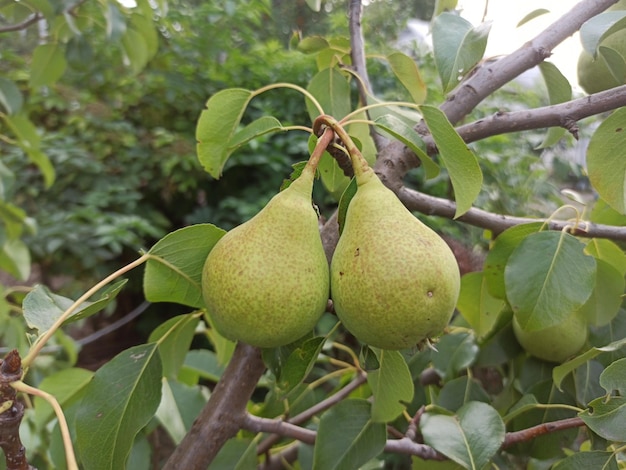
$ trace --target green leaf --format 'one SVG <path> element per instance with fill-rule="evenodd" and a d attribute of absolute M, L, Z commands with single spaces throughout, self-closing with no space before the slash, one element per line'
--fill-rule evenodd
<path fill-rule="evenodd" d="M 128 28 L 123 36 L 121 40 L 122 49 L 125 57 L 126 64 L 130 66 L 132 73 L 136 75 L 144 69 L 148 62 L 149 58 L 148 47 L 143 36 L 140 33 L 133 29 Z"/>
<path fill-rule="evenodd" d="M 425 121 L 437 146 L 440 157 L 448 171 L 454 191 L 456 206 L 455 219 L 469 210 L 482 188 L 483 175 L 477 160 L 473 153 L 457 133 L 443 112 L 433 106 L 419 106 Z"/>
<path fill-rule="evenodd" d="M 239 470 L 253 470 L 257 469 L 256 440 L 238 437 L 228 440 L 224 445 L 209 466 L 207 470 L 224 470 L 228 469 Z"/>
<path fill-rule="evenodd" d="M 310 9 L 314 11 L 315 12 L 319 12 L 321 8 L 321 0 L 306 0 L 306 2 Z"/>
<path fill-rule="evenodd" d="M 590 181 L 601 197 L 614 209 L 622 214 L 626 214 L 626 108 L 619 108 L 601 123 L 592 136 L 587 151 L 587 164 Z"/>
<path fill-rule="evenodd" d="M 394 52 L 387 56 L 389 63 L 394 74 L 409 93 L 416 104 L 423 104 L 426 98 L 427 88 L 420 74 L 417 64 L 412 58 L 401 52 Z"/>
<path fill-rule="evenodd" d="M 603 347 L 594 347 L 567 362 L 564 363 L 554 368 L 552 372 L 553 379 L 555 386 L 559 388 L 564 378 L 572 371 L 581 365 L 604 352 L 614 352 L 626 346 L 626 338 L 621 338 L 615 341 L 614 341 Z"/>
<path fill-rule="evenodd" d="M 606 201 L 599 197 L 593 206 L 590 216 L 590 222 L 601 224 L 621 226 L 626 225 L 626 215 L 620 213 L 611 207 Z"/>
<path fill-rule="evenodd" d="M 76 416 L 76 446 L 83 464 L 87 468 L 94 470 L 115 470 L 124 468 L 135 437 L 154 415 L 161 400 L 161 363 L 156 343 L 136 346 L 122 352 L 99 369 L 85 391 L 85 395 Z"/>
<path fill-rule="evenodd" d="M 330 115 L 339 120 L 351 112 L 350 89 L 350 85 L 348 79 L 336 67 L 329 67 L 322 70 L 315 75 L 308 84 L 307 89 L 316 99 L 322 107 L 325 113 Z M 319 112 L 309 99 L 306 99 L 306 107 L 312 122 L 319 116 Z"/>
<path fill-rule="evenodd" d="M 599 55 L 606 65 L 609 71 L 615 80 L 617 84 L 623 83 L 626 75 L 626 61 L 619 51 L 610 47 L 600 45 L 598 51 Z"/>
<path fill-rule="evenodd" d="M 433 20 L 432 27 L 433 49 L 436 66 L 443 85 L 443 91 L 448 92 L 453 89 L 466 74 L 483 58 L 491 25 L 490 23 L 483 23 L 476 27 L 463 18 L 453 13 L 442 13 Z"/>
<path fill-rule="evenodd" d="M 62 76 L 65 71 L 67 65 L 63 47 L 58 44 L 52 43 L 38 45 L 33 52 L 31 65 L 30 86 L 34 88 L 52 85 Z"/>
<path fill-rule="evenodd" d="M 144 276 L 143 286 L 146 299 L 152 302 L 172 302 L 199 308 L 203 307 L 201 282 L 203 265 L 214 244 L 227 232 L 211 224 L 198 224 L 174 231 L 164 237 L 155 244 L 149 252 L 152 256 L 147 263 Z"/>
<path fill-rule="evenodd" d="M 599 379 L 604 367 L 598 361 L 592 360 L 583 364 L 574 370 L 574 381 L 576 393 L 576 401 L 584 406 L 594 399 L 603 394 L 602 388 L 599 384 Z"/>
<path fill-rule="evenodd" d="M 324 413 L 320 420 L 314 451 L 313 470 L 341 470 L 356 469 L 378 455 L 383 451 L 386 441 L 386 427 L 384 423 L 374 423 L 371 418 L 371 406 L 369 402 L 363 399 L 347 399 L 339 403 Z"/>
<path fill-rule="evenodd" d="M 476 343 L 474 334 L 464 332 L 460 333 L 444 335 L 439 341 L 436 346 L 437 352 L 431 353 L 432 362 L 434 367 L 443 379 L 453 379 L 459 372 L 463 371 L 472 365 L 478 356 L 479 349 Z"/>
<path fill-rule="evenodd" d="M 149 343 L 156 342 L 158 345 L 159 351 L 163 365 L 163 376 L 170 379 L 175 379 L 180 369 L 184 362 L 194 336 L 196 328 L 200 320 L 198 315 L 190 314 L 184 314 L 172 318 L 166 321 L 153 330 L 148 339 Z"/>
<path fill-rule="evenodd" d="M 341 197 L 339 202 L 338 213 L 338 218 L 339 232 L 341 235 L 344 225 L 348 207 L 350 202 L 352 198 L 356 193 L 358 187 L 355 178 L 352 178 L 349 184 L 344 191 Z"/>
<path fill-rule="evenodd" d="M 38 285 L 27 294 L 23 301 L 24 317 L 29 327 L 38 330 L 38 334 L 40 335 L 49 330 L 57 319 L 74 303 L 74 300 L 52 293 L 48 288 L 42 285 Z M 83 302 L 77 309 L 63 324 L 67 324 L 82 319 L 86 318 L 100 311 L 116 298 L 128 280 L 124 279 L 116 282 L 101 292 L 100 299 L 93 301 Z"/>
<path fill-rule="evenodd" d="M 613 241 L 605 239 L 593 238 L 586 245 L 585 251 L 596 258 L 610 264 L 615 269 L 622 275 L 626 275 L 626 255 L 622 249 Z"/>
<path fill-rule="evenodd" d="M 624 424 L 626 421 L 626 397 L 611 397 L 607 402 L 605 397 L 601 397 L 594 400 L 588 404 L 588 409 L 580 413 L 579 416 L 591 430 L 601 437 L 610 441 L 626 442 L 626 428 Z"/>
<path fill-rule="evenodd" d="M 479 402 L 490 403 L 490 398 L 479 382 L 471 377 L 463 376 L 454 379 L 446 383 L 441 390 L 437 398 L 437 405 L 450 411 L 455 412 L 464 405 L 469 402 Z"/>
<path fill-rule="evenodd" d="M 375 119 L 374 124 L 407 146 L 417 155 L 425 169 L 426 178 L 429 179 L 436 177 L 440 172 L 440 168 L 428 155 L 425 151 L 425 145 L 420 135 L 409 125 L 406 122 L 395 116 L 390 114 L 385 114 Z"/>
<path fill-rule="evenodd" d="M 158 36 L 155 25 L 152 19 L 141 14 L 133 13 L 130 18 L 129 26 L 141 36 L 146 49 L 146 55 L 148 60 L 152 59 L 156 54 L 158 50 Z"/>
<path fill-rule="evenodd" d="M 547 87 L 549 101 L 550 105 L 562 103 L 571 99 L 572 93 L 571 85 L 567 79 L 554 64 L 545 61 L 539 64 L 539 68 L 541 72 Z M 537 148 L 539 149 L 549 147 L 557 143 L 566 131 L 564 127 L 551 127 L 545 137 L 543 141 Z"/>
<path fill-rule="evenodd" d="M 106 31 L 108 38 L 112 41 L 118 41 L 124 34 L 127 28 L 125 15 L 121 12 L 117 2 L 107 2 L 105 15 L 106 21 Z"/>
<path fill-rule="evenodd" d="M 54 396 L 61 406 L 64 408 L 70 403 L 82 397 L 84 389 L 89 383 L 93 376 L 93 372 L 79 368 L 69 368 L 58 371 L 46 376 L 39 384 L 37 388 Z M 38 430 L 43 431 L 44 426 L 50 421 L 55 414 L 51 405 L 45 400 L 38 396 L 34 396 L 34 407 L 35 413 L 34 420 Z"/>
<path fill-rule="evenodd" d="M 588 451 L 584 452 L 577 452 L 554 464 L 551 468 L 553 470 L 572 470 L 591 469 L 614 470 L 618 470 L 619 468 L 616 459 L 616 455 L 614 452 L 594 451 Z"/>
<path fill-rule="evenodd" d="M 373 421 L 383 423 L 392 421 L 396 418 L 406 409 L 406 405 L 412 402 L 414 391 L 414 387 L 410 371 L 403 356 L 397 351 L 374 349 L 379 363 L 379 368 L 368 373 L 367 380 L 372 392 L 374 399 L 371 412 Z"/>
<path fill-rule="evenodd" d="M 475 470 L 481 470 L 497 452 L 504 441 L 505 435 L 505 426 L 498 412 L 492 406 L 479 402 L 469 402 L 460 408 L 456 416 L 449 416 L 438 414 L 424 413 L 420 420 L 420 428 L 425 443 L 431 446 L 465 468 Z"/>
<path fill-rule="evenodd" d="M 301 52 L 305 54 L 310 54 L 317 53 L 321 51 L 330 47 L 329 42 L 324 38 L 320 36 L 310 36 L 302 39 L 298 44 L 297 49 Z"/>
<path fill-rule="evenodd" d="M 603 40 L 615 32 L 622 29 L 626 26 L 626 11 L 608 11 L 593 17 L 584 23 L 580 29 L 580 39 L 583 46 L 584 50 L 596 57 L 596 53 L 599 45 Z"/>
<path fill-rule="evenodd" d="M 550 13 L 550 11 L 546 9 L 541 8 L 539 9 L 534 10 L 528 14 L 521 20 L 517 23 L 516 27 L 519 27 L 535 18 L 545 14 Z"/>
<path fill-rule="evenodd" d="M 55 171 L 48 157 L 40 149 L 40 138 L 34 125 L 25 114 L 20 113 L 3 117 L 8 126 L 17 138 L 19 147 L 27 154 L 29 158 L 39 169 L 43 175 L 46 188 L 50 187 L 54 181 L 55 177 Z"/>
<path fill-rule="evenodd" d="M 493 329 L 500 315 L 506 304 L 503 300 L 495 298 L 489 293 L 485 276 L 483 272 L 466 273 L 461 279 L 461 292 L 456 307 L 475 332 L 479 340 L 487 336 Z"/>
<path fill-rule="evenodd" d="M 189 430 L 193 422 L 207 402 L 207 398 L 203 393 L 201 388 L 196 386 L 189 387 L 176 381 L 163 378 L 162 383 L 162 388 L 161 401 L 155 415 L 156 417 L 172 439 L 178 445 L 185 435 Z"/>
<path fill-rule="evenodd" d="M 214 352 L 204 349 L 195 349 L 187 352 L 183 367 L 182 366 L 183 372 L 187 374 L 192 373 L 196 376 L 194 383 L 197 383 L 197 378 L 202 378 L 216 383 L 220 378 L 225 369 L 224 365 L 219 363 L 217 356 Z"/>
<path fill-rule="evenodd" d="M 9 239 L 4 242 L 0 248 L 0 268 L 14 277 L 19 280 L 26 281 L 30 275 L 31 269 L 31 260 L 30 251 L 25 243 L 19 239 Z"/>
<path fill-rule="evenodd" d="M 616 391 L 622 396 L 626 396 L 626 358 L 622 358 L 607 366 L 600 376 L 599 382 L 609 395 Z"/>
<path fill-rule="evenodd" d="M 281 394 L 286 395 L 305 379 L 312 369 L 321 351 L 326 337 L 315 337 L 304 341 L 301 345 L 291 352 L 281 369 L 277 384 L 280 389 Z"/>
<path fill-rule="evenodd" d="M 202 111 L 197 123 L 196 132 L 198 159 L 207 172 L 215 178 L 219 178 L 226 162 L 231 153 L 229 149 L 231 141 L 237 130 L 244 112 L 253 95 L 252 91 L 236 88 L 232 88 L 217 92 L 206 102 L 206 109 Z"/>
<path fill-rule="evenodd" d="M 505 270 L 505 281 L 507 297 L 517 320 L 522 328 L 527 331 L 539 330 L 558 324 L 583 305 L 591 295 L 595 281 L 596 263 L 594 258 L 584 253 L 584 244 L 571 235 L 564 232 L 546 231 L 528 235 L 509 257 Z"/>
<path fill-rule="evenodd" d="M 611 264 L 602 260 L 596 260 L 597 265 L 595 283 L 592 293 L 586 303 L 581 307 L 580 311 L 588 323 L 595 326 L 601 326 L 609 323 L 617 314 L 622 303 L 622 298 L 625 286 L 624 274 L 620 274 Z"/>
<path fill-rule="evenodd" d="M 0 106 L 6 114 L 11 115 L 18 113 L 22 109 L 23 103 L 23 97 L 18 87 L 13 81 L 0 77 Z"/>
<path fill-rule="evenodd" d="M 228 143 L 228 150 L 231 154 L 233 152 L 250 141 L 256 138 L 269 133 L 279 131 L 283 129 L 282 125 L 276 118 L 269 116 L 263 116 L 253 121 L 242 129 L 236 132 Z"/>

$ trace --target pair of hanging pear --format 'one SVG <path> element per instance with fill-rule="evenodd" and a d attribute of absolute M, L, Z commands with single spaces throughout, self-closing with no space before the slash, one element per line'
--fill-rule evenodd
<path fill-rule="evenodd" d="M 358 189 L 349 204 L 342 233 L 332 258 L 330 271 L 319 233 L 318 217 L 311 200 L 313 183 L 320 152 L 309 160 L 299 177 L 273 198 L 256 216 L 224 235 L 209 253 L 203 269 L 202 286 L 205 303 L 217 330 L 226 337 L 260 347 L 277 347 L 293 342 L 311 331 L 325 310 L 330 292 L 335 311 L 347 330 L 365 344 L 384 349 L 402 349 L 412 347 L 424 339 L 440 334 L 448 323 L 456 305 L 460 287 L 460 277 L 457 262 L 449 247 L 439 236 L 410 213 L 391 190 L 386 188 L 355 147 L 349 148 Z"/>

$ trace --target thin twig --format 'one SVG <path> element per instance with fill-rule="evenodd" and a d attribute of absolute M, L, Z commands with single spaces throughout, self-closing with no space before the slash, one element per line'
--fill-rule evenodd
<path fill-rule="evenodd" d="M 34 24 L 40 20 L 43 19 L 43 15 L 39 12 L 38 12 L 31 15 L 21 22 L 10 25 L 0 26 L 0 33 L 5 33 L 18 31 L 23 30 Z"/>
<path fill-rule="evenodd" d="M 334 394 L 330 396 L 311 407 L 288 420 L 288 423 L 296 425 L 303 424 L 317 414 L 329 408 L 338 403 L 368 380 L 365 373 L 361 371 L 354 380 Z M 259 444 L 257 450 L 257 454 L 262 454 L 266 452 L 277 442 L 282 438 L 278 433 L 270 436 Z"/>
<path fill-rule="evenodd" d="M 577 427 L 581 427 L 585 425 L 584 421 L 578 417 L 570 418 L 541 424 L 533 427 L 518 431 L 507 433 L 502 447 L 503 449 L 520 442 L 528 441 L 540 436 L 546 434 Z"/>
<path fill-rule="evenodd" d="M 572 225 L 570 221 L 500 215 L 476 208 L 472 208 L 456 220 L 478 227 L 490 230 L 494 236 L 509 228 L 521 224 L 536 222 L 545 223 L 547 229 L 560 231 Z M 456 204 L 448 199 L 438 198 L 407 188 L 401 188 L 397 195 L 409 210 L 422 212 L 427 215 L 440 216 L 453 219 L 456 211 Z M 571 233 L 577 236 L 588 238 L 602 238 L 619 241 L 626 241 L 626 227 L 589 223 L 585 227 L 572 230 Z"/>

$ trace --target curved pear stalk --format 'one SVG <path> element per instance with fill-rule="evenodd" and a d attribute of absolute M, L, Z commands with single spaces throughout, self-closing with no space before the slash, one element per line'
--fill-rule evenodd
<path fill-rule="evenodd" d="M 202 286 L 204 301 L 217 330 L 225 337 L 259 347 L 278 347 L 295 341 L 311 331 L 325 310 L 329 296 L 329 269 L 319 230 L 317 214 L 312 205 L 311 196 L 316 169 L 324 150 L 333 138 L 332 129 L 322 135 L 301 174 L 285 189 L 273 197 L 267 205 L 253 218 L 233 229 L 221 238 L 210 252 L 203 267 Z"/>
<path fill-rule="evenodd" d="M 384 186 L 340 124 L 331 117 L 321 116 L 314 125 L 314 131 L 324 124 L 330 127 L 343 142 L 350 156 L 358 188 L 348 207 L 344 227 L 331 261 L 331 295 L 337 315 L 347 329 L 362 342 L 383 349 L 401 349 L 413 347 L 421 341 L 440 334 L 448 324 L 456 305 L 460 288 L 460 276 L 457 262 L 448 245 L 433 231 L 411 214 L 391 190 Z"/>

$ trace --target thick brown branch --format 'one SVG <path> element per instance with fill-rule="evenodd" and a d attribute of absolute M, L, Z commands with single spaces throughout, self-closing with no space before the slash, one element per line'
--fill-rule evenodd
<path fill-rule="evenodd" d="M 559 104 L 528 110 L 512 112 L 500 112 L 484 119 L 461 126 L 456 129 L 465 142 L 473 142 L 491 136 L 512 132 L 552 127 L 563 127 L 571 131 L 573 123 L 587 117 L 613 110 L 626 105 L 626 84 L 618 87 L 587 96 L 582 98 Z"/>
<path fill-rule="evenodd" d="M 185 470 L 206 469 L 209 464 L 227 440 L 236 435 L 246 418 L 246 406 L 259 380 L 265 369 L 259 349 L 239 342 L 237 345 L 232 358 L 212 394 L 208 402 L 182 441 L 177 447 L 164 466 L 164 470 Z"/>
<path fill-rule="evenodd" d="M 561 230 L 572 225 L 572 221 L 553 220 L 549 221 L 545 219 L 508 216 L 495 214 L 476 208 L 472 208 L 456 220 L 478 227 L 490 230 L 496 235 L 513 226 L 526 223 L 539 222 L 546 223 L 546 228 L 553 230 Z M 456 207 L 455 203 L 445 199 L 435 197 L 407 188 L 402 188 L 397 194 L 401 201 L 411 210 L 421 212 L 428 215 L 434 215 L 454 219 Z M 575 229 L 570 231 L 573 235 L 589 238 L 603 238 L 615 240 L 626 241 L 626 227 L 604 225 L 589 223 L 580 225 Z"/>

